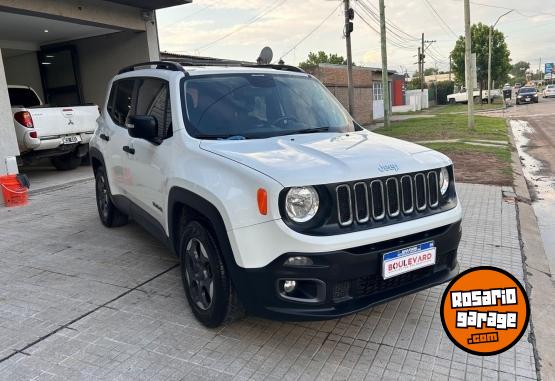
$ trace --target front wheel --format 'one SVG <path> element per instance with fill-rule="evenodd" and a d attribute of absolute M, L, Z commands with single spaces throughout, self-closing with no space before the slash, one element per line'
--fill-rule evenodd
<path fill-rule="evenodd" d="M 210 232 L 199 221 L 192 221 L 182 227 L 179 248 L 179 253 L 181 264 L 182 281 L 188 302 L 196 318 L 204 325 L 210 328 L 216 327 L 237 317 L 241 309 L 227 271 L 222 260 L 221 253 Z"/>
<path fill-rule="evenodd" d="M 69 170 L 73 170 L 79 167 L 82 161 L 82 158 L 78 157 L 72 152 L 51 158 L 51 162 L 54 167 L 59 170 L 64 171 Z"/>
<path fill-rule="evenodd" d="M 449 104 L 454 105 L 456 102 L 454 98 L 450 98 L 452 99 L 449 99 Z"/>

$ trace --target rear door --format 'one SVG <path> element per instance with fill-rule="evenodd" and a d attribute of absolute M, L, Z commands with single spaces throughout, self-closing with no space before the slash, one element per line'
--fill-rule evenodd
<path fill-rule="evenodd" d="M 136 101 L 136 79 L 122 79 L 114 83 L 111 90 L 107 107 L 108 114 L 103 117 L 99 127 L 100 144 L 103 145 L 102 149 L 105 155 L 106 165 L 110 182 L 112 194 L 119 194 L 128 195 L 133 181 L 129 167 L 129 148 L 130 138 L 126 126 L 130 121 Z"/>

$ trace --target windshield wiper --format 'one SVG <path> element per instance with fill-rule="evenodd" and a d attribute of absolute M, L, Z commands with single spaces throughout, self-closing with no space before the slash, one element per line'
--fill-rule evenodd
<path fill-rule="evenodd" d="M 330 130 L 330 127 L 319 127 L 315 128 L 310 128 L 293 131 L 292 131 L 286 133 L 287 135 L 298 134 L 304 134 L 322 132 L 326 132 Z"/>

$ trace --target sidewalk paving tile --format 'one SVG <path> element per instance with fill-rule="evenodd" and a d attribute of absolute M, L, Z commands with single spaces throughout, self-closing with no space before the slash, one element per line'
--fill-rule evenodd
<path fill-rule="evenodd" d="M 497 356 L 483 357 L 470 355 L 455 347 L 443 332 L 439 315 L 439 305 L 445 284 L 340 319 L 318 322 L 284 323 L 249 317 L 217 329 L 206 329 L 195 320 L 185 300 L 176 259 L 161 245 L 135 224 L 116 229 L 106 229 L 100 223 L 96 214 L 93 183 L 87 182 L 63 189 L 31 196 L 31 206 L 0 210 L 0 224 L 5 238 L 0 241 L 0 379 L 185 380 L 363 380 L 367 379 L 420 380 L 461 379 L 536 380 L 534 353 L 527 334 L 510 350 Z M 508 270 L 523 282 L 523 271 L 514 204 L 502 200 L 500 187 L 459 183 L 458 190 L 464 208 L 463 235 L 459 251 L 461 270 L 480 265 L 494 265 Z"/>

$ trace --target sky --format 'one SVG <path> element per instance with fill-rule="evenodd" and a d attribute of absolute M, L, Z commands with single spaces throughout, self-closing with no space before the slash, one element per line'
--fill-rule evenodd
<path fill-rule="evenodd" d="M 282 58 L 286 63 L 296 65 L 307 58 L 309 52 L 321 50 L 345 56 L 345 40 L 343 36 L 343 2 L 335 0 L 193 0 L 193 3 L 157 11 L 161 51 L 242 60 L 255 61 L 264 45 L 273 48 L 275 62 Z M 434 40 L 427 52 L 426 67 L 435 66 L 441 70 L 449 70 L 449 53 L 453 48 L 457 37 L 464 34 L 463 0 L 385 0 L 387 20 L 389 24 L 387 53 L 389 68 L 411 74 L 416 70 L 416 55 L 422 32 L 427 40 Z M 513 63 L 521 60 L 530 62 L 535 71 L 542 64 L 555 61 L 555 0 L 471 0 L 471 23 L 482 22 L 489 25 L 494 24 L 497 18 L 510 9 L 515 9 L 499 21 L 496 28 L 505 34 Z M 353 61 L 358 65 L 381 67 L 379 25 L 372 17 L 377 14 L 378 0 L 350 0 L 356 12 L 352 37 Z"/>

